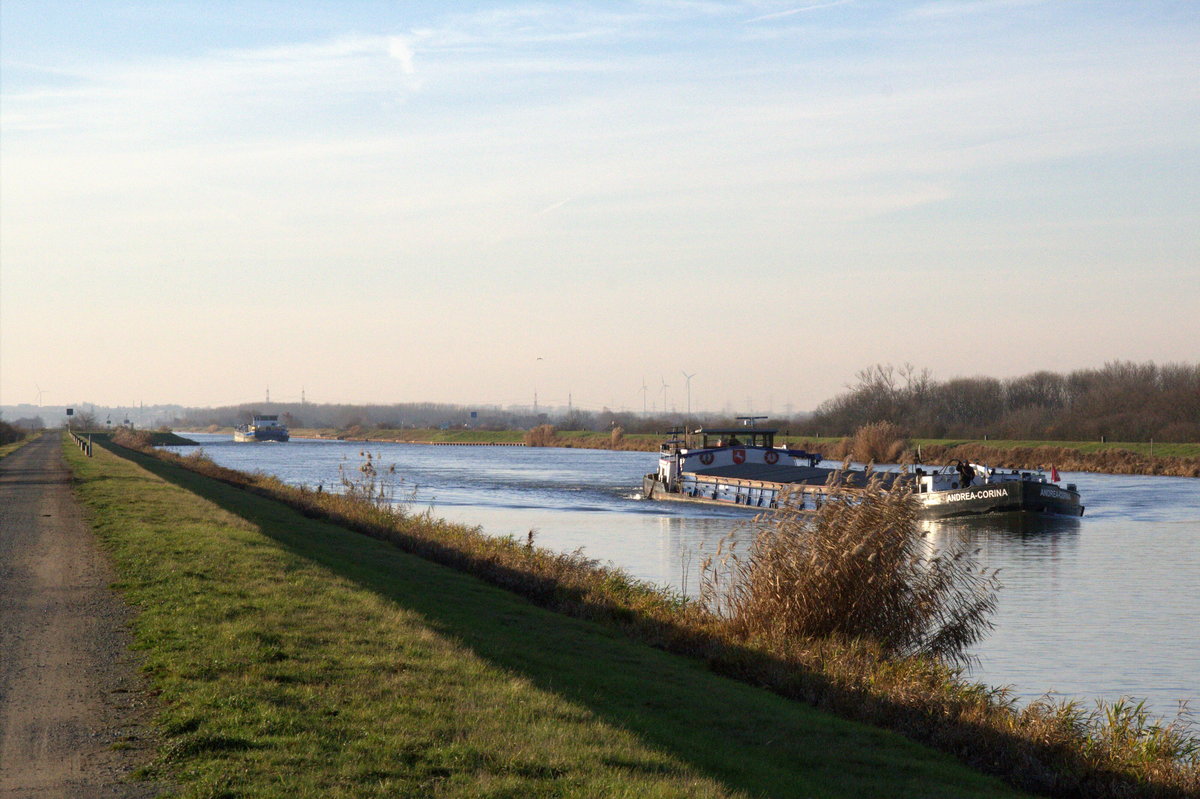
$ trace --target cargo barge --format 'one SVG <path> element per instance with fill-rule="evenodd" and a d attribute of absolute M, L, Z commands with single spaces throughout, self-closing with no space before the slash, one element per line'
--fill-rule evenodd
<path fill-rule="evenodd" d="M 743 428 L 673 431 L 661 446 L 657 471 L 643 476 L 643 499 L 690 502 L 762 510 L 777 508 L 782 501 L 795 510 L 816 511 L 833 491 L 852 500 L 874 478 L 887 491 L 903 485 L 912 491 L 922 518 L 934 519 L 1005 512 L 1082 516 L 1084 509 L 1075 484 L 1059 487 L 1056 472 L 1049 478 L 1040 470 L 998 470 L 982 465 L 957 462 L 943 467 L 910 466 L 900 471 L 872 471 L 822 467 L 820 454 L 775 445 L 776 429 Z"/>
<path fill-rule="evenodd" d="M 236 426 L 234 432 L 234 442 L 287 442 L 290 438 L 289 430 L 279 419 L 278 415 L 259 415 L 255 414 L 250 423 Z"/>

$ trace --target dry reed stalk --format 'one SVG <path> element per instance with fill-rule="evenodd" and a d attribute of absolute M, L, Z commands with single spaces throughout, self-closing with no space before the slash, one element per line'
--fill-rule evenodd
<path fill-rule="evenodd" d="M 858 428 L 849 443 L 847 452 L 843 453 L 843 457 L 849 456 L 863 463 L 897 463 L 908 448 L 908 437 L 904 430 L 891 422 L 882 421 Z"/>
<path fill-rule="evenodd" d="M 536 426 L 525 433 L 524 440 L 527 447 L 545 447 L 554 446 L 556 439 L 556 430 L 553 425 L 546 424 Z"/>
<path fill-rule="evenodd" d="M 785 496 L 779 512 L 759 518 L 753 544 L 744 558 L 731 551 L 722 561 L 707 560 L 703 567 L 703 598 L 727 620 L 731 631 L 745 640 L 837 637 L 872 641 L 887 657 L 930 656 L 955 664 L 967 661 L 966 650 L 991 628 L 998 584 L 996 573 L 978 568 L 970 551 L 962 548 L 934 552 L 916 523 L 916 507 L 904 489 L 883 490 L 879 481 L 873 479 L 863 495 L 850 494 L 836 487 L 817 515 L 788 510 Z"/>

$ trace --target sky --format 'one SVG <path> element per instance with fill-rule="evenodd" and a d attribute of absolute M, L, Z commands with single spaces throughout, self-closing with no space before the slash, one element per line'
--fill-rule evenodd
<path fill-rule="evenodd" d="M 1095 368 L 1109 361 L 1200 361 L 1200 2 L 1029 0 L 746 2 L 659 0 L 640 2 L 70 2 L 5 0 L 0 6 L 0 403 L 221 405 L 275 401 L 529 405 L 684 411 L 697 410 L 779 414 L 813 409 L 875 363 L 928 369 L 936 379 Z"/>

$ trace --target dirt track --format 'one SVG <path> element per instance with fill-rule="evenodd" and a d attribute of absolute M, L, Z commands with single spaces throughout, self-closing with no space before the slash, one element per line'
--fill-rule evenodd
<path fill-rule="evenodd" d="M 0 461 L 0 795 L 3 799 L 151 797 L 159 793 L 153 784 L 125 782 L 126 775 L 148 758 L 148 695 L 129 644 L 130 611 L 109 588 L 113 576 L 72 494 L 58 434 L 51 432 Z"/>

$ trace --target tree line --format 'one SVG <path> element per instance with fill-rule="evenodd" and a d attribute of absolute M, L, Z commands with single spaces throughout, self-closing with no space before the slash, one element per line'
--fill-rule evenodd
<path fill-rule="evenodd" d="M 684 414 L 647 415 L 606 409 L 597 412 L 578 409 L 548 409 L 535 412 L 529 408 L 502 408 L 497 406 L 445 404 L 439 403 L 353 404 L 275 403 L 260 402 L 213 408 L 186 409 L 175 421 L 175 426 L 185 427 L 230 426 L 249 422 L 254 414 L 275 414 L 290 428 L 329 428 L 339 430 L 403 429 L 408 428 L 432 429 L 527 430 L 547 423 L 559 429 L 607 432 L 619 427 L 627 432 L 645 432 L 658 433 L 685 424 Z M 695 413 L 690 419 L 696 424 L 712 425 L 717 417 Z"/>
<path fill-rule="evenodd" d="M 900 426 L 910 436 L 928 438 L 1139 441 L 1200 442 L 1200 364 L 1112 361 L 1097 369 L 1081 369 L 1064 374 L 1042 371 L 1005 379 L 982 376 L 935 380 L 928 370 L 879 364 L 857 372 L 856 382 L 809 414 L 769 420 L 770 425 L 801 436 L 847 436 L 866 425 L 887 421 Z M 545 409 L 536 413 L 531 409 L 428 403 L 372 404 L 248 403 L 234 406 L 186 409 L 174 422 L 181 427 L 231 426 L 249 421 L 253 413 L 274 413 L 292 428 L 370 429 L 443 428 L 490 430 L 531 429 L 548 423 L 559 429 L 606 432 L 618 426 L 627 433 L 661 433 L 677 427 L 728 427 L 739 423 L 727 414 L 647 414 L 613 410 Z"/>
<path fill-rule="evenodd" d="M 798 431 L 808 435 L 848 435 L 864 425 L 887 421 L 901 426 L 911 436 L 925 438 L 1056 440 L 1084 440 L 1200 442 L 1200 364 L 1173 363 L 1164 364 L 1112 361 L 1097 369 L 1083 369 L 1064 374 L 1040 371 L 1014 378 L 962 377 L 936 382 L 927 370 L 879 364 L 856 373 L 857 382 L 845 392 L 821 404 L 811 416 L 795 423 Z"/>

